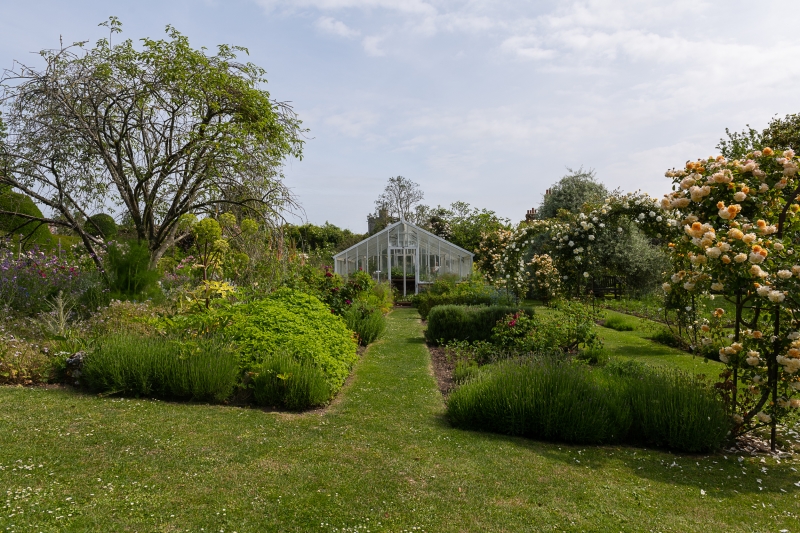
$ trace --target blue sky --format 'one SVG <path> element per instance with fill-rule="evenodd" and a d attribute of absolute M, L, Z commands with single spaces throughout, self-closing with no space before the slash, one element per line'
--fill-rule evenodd
<path fill-rule="evenodd" d="M 228 43 L 248 47 L 253 62 L 267 69 L 268 88 L 274 98 L 291 102 L 310 131 L 303 161 L 287 161 L 285 175 L 313 223 L 329 222 L 361 232 L 366 230 L 366 217 L 390 176 L 402 175 L 421 184 L 427 204 L 447 204 L 460 199 L 517 221 L 523 218 L 526 210 L 539 204 L 544 191 L 570 168 L 591 167 L 610 189 L 643 190 L 658 196 L 670 189 L 664 170 L 712 153 L 725 128 L 764 127 L 772 116 L 800 112 L 797 87 L 800 80 L 800 42 L 796 30 L 800 18 L 794 2 L 602 0 L 498 2 L 475 0 L 315 0 L 149 1 L 126 2 L 75 0 L 68 2 L 0 0 L 0 67 L 9 68 L 14 60 L 37 64 L 36 50 L 58 46 L 58 41 L 96 40 L 107 33 L 96 25 L 114 14 L 122 20 L 125 38 L 159 37 L 168 23 L 189 37 L 195 47 Z"/>

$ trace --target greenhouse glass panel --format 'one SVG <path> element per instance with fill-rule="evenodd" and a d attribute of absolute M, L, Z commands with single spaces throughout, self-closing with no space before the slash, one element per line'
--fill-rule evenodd
<path fill-rule="evenodd" d="M 404 295 L 416 294 L 434 282 L 440 275 L 447 274 L 455 275 L 459 281 L 467 279 L 472 273 L 473 254 L 409 222 L 402 220 L 388 226 L 370 237 L 334 256 L 334 267 L 337 274 L 347 277 L 360 270 L 367 272 L 378 282 L 389 282 Z"/>

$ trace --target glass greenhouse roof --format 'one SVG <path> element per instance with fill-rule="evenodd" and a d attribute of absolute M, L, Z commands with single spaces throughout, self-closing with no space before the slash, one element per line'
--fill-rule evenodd
<path fill-rule="evenodd" d="M 368 273 L 378 281 L 389 281 L 405 295 L 409 293 L 417 293 L 427 285 L 433 283 L 441 274 L 453 274 L 460 280 L 467 279 L 472 273 L 473 254 L 409 222 L 402 220 L 388 226 L 379 232 L 334 256 L 335 272 L 344 277 L 360 270 Z"/>

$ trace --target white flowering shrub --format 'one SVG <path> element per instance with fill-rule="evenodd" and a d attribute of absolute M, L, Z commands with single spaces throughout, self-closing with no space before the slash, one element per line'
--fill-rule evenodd
<path fill-rule="evenodd" d="M 733 329 L 719 350 L 719 359 L 728 366 L 730 402 L 733 417 L 739 431 L 759 425 L 771 424 L 773 447 L 776 423 L 791 410 L 800 407 L 797 392 L 800 388 L 800 261 L 795 254 L 800 224 L 798 159 L 790 149 L 780 154 L 766 148 L 746 154 L 743 160 L 728 160 L 721 156 L 687 163 L 684 169 L 666 172 L 674 181 L 673 192 L 665 196 L 661 202 L 666 218 L 677 221 L 682 233 L 669 244 L 675 263 L 682 266 L 664 286 L 664 290 L 684 298 L 713 292 L 726 298 L 734 306 Z M 738 393 L 741 383 L 757 397 L 753 403 L 744 402 Z M 714 331 L 709 327 L 701 327 L 701 343 L 713 343 Z M 714 314 L 720 318 L 725 312 L 720 308 Z"/>
<path fill-rule="evenodd" d="M 554 271 L 560 276 L 558 287 L 554 287 L 553 294 L 560 293 L 579 295 L 595 276 L 607 270 L 604 261 L 605 254 L 598 245 L 600 237 L 612 230 L 624 235 L 632 224 L 648 234 L 658 238 L 663 238 L 676 231 L 677 222 L 668 220 L 660 211 L 657 200 L 640 193 L 610 196 L 601 206 L 586 213 L 580 213 L 571 221 L 552 219 L 537 220 L 520 225 L 516 230 L 488 235 L 482 244 L 482 249 L 487 260 L 480 266 L 488 279 L 522 296 L 532 289 L 538 290 L 535 272 L 537 266 L 530 258 L 535 243 L 538 255 L 546 254 L 552 262 Z"/>

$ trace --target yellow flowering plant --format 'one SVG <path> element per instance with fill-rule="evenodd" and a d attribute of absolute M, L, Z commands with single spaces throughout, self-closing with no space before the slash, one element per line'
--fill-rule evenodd
<path fill-rule="evenodd" d="M 800 216 L 798 168 L 800 161 L 791 149 L 778 153 L 769 148 L 747 153 L 744 159 L 728 160 L 721 156 L 687 163 L 684 169 L 667 171 L 666 176 L 674 179 L 673 191 L 660 201 L 666 215 L 677 223 L 682 232 L 668 245 L 674 260 L 684 266 L 663 286 L 666 291 L 683 297 L 714 293 L 727 299 L 734 307 L 733 329 L 719 350 L 719 359 L 729 367 L 732 416 L 738 432 L 762 425 L 770 425 L 773 450 L 777 423 L 791 409 L 800 407 L 800 401 L 795 397 L 800 389 L 800 312 L 800 262 L 795 254 L 800 228 Z M 737 395 L 741 385 L 758 396 L 756 401 L 745 408 Z M 705 343 L 713 342 L 710 330 L 702 335 Z"/>

